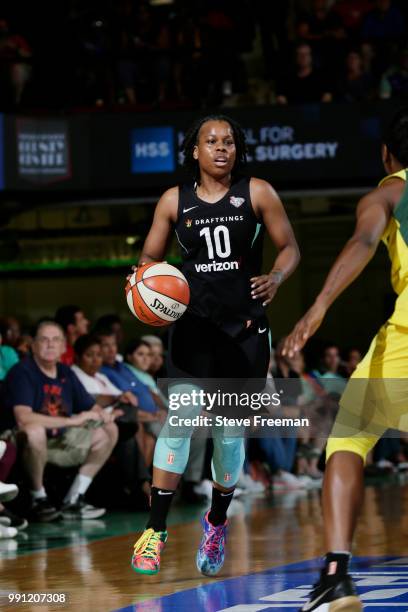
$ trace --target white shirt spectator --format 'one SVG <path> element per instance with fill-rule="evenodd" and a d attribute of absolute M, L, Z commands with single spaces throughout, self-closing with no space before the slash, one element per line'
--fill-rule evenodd
<path fill-rule="evenodd" d="M 93 376 L 89 375 L 76 365 L 72 365 L 72 370 L 90 395 L 107 395 L 118 396 L 122 395 L 122 391 L 112 384 L 108 378 L 103 374 L 98 372 Z"/>

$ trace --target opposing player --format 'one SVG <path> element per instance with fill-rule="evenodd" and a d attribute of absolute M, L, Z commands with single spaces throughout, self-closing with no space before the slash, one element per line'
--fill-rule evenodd
<path fill-rule="evenodd" d="M 323 506 L 325 541 L 327 553 L 320 578 L 302 611 L 333 611 L 345 610 L 353 612 L 363 609 L 348 572 L 353 535 L 364 492 L 363 472 L 366 456 L 384 432 L 389 428 L 406 430 L 405 413 L 407 414 L 408 378 L 408 187 L 408 108 L 404 108 L 394 117 L 388 129 L 382 151 L 383 164 L 387 175 L 374 190 L 360 200 L 357 209 L 357 220 L 354 232 L 332 267 L 322 289 L 314 303 L 287 338 L 284 351 L 290 355 L 300 350 L 320 326 L 329 307 L 335 300 L 360 274 L 373 256 L 381 239 L 387 247 L 391 261 L 391 282 L 398 296 L 393 314 L 375 336 L 367 353 L 355 371 L 340 401 L 340 409 L 326 449 L 327 464 L 323 490 Z"/>
<path fill-rule="evenodd" d="M 234 121 L 223 116 L 210 116 L 200 120 L 188 131 L 183 145 L 185 166 L 191 173 L 191 183 L 167 190 L 159 201 L 140 259 L 142 263 L 163 260 L 172 230 L 176 233 L 183 261 L 182 270 L 190 285 L 191 299 L 187 312 L 170 328 L 168 371 L 169 378 L 190 376 L 196 378 L 266 378 L 270 351 L 265 307 L 270 303 L 282 281 L 290 275 L 299 261 L 298 247 L 280 199 L 270 184 L 262 180 L 242 177 L 241 172 L 246 161 L 246 145 L 243 131 Z M 159 436 L 155 449 L 150 516 L 144 533 L 135 544 L 132 566 L 135 572 L 153 575 L 159 571 L 161 552 L 167 539 L 166 520 L 172 499 L 188 459 L 190 439 Z M 226 514 L 244 461 L 244 442 L 242 438 L 214 434 L 214 449 L 212 462 L 213 488 L 211 507 L 203 519 L 204 534 L 197 554 L 197 567 L 204 575 L 215 575 L 223 565 L 226 528 Z M 264 227 L 279 253 L 269 274 L 260 274 Z M 195 416 L 192 408 L 188 416 Z"/>

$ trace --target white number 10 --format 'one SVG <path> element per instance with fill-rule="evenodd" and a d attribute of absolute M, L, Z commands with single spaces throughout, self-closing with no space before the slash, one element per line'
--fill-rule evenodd
<path fill-rule="evenodd" d="M 215 229 L 213 233 L 213 237 L 214 241 L 215 249 L 217 256 L 224 258 L 228 257 L 231 253 L 231 249 L 229 231 L 227 227 L 222 225 L 218 225 Z M 208 252 L 208 259 L 214 259 L 214 249 L 212 240 L 211 236 L 211 232 L 209 227 L 204 227 L 200 232 L 200 236 L 204 236 L 206 241 Z M 222 233 L 224 246 L 222 245 L 220 237 Z"/>

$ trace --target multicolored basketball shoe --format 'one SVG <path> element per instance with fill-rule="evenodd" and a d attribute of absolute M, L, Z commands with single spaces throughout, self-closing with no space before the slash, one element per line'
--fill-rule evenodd
<path fill-rule="evenodd" d="M 225 549 L 227 526 L 227 521 L 222 525 L 218 526 L 214 526 L 208 521 L 209 510 L 202 519 L 202 523 L 204 531 L 202 539 L 196 557 L 196 564 L 198 569 L 203 575 L 210 576 L 215 576 L 223 566 L 225 555 Z"/>
<path fill-rule="evenodd" d="M 145 530 L 134 546 L 134 553 L 131 562 L 133 570 L 138 573 L 152 575 L 157 574 L 160 568 L 160 555 L 164 547 L 167 540 L 167 531 L 156 532 L 151 528 Z"/>

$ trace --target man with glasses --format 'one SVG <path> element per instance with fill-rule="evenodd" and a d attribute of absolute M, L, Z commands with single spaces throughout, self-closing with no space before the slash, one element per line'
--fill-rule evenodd
<path fill-rule="evenodd" d="M 93 519 L 105 514 L 105 509 L 93 507 L 84 501 L 84 496 L 93 479 L 109 457 L 117 441 L 117 429 L 113 416 L 106 413 L 86 391 L 69 367 L 58 362 L 66 347 L 63 329 L 55 321 L 44 321 L 37 326 L 32 347 L 32 355 L 12 368 L 6 380 L 6 409 L 17 428 L 17 439 L 23 440 L 23 462 L 30 480 L 32 501 L 31 519 L 43 522 L 51 521 L 61 516 L 67 519 Z M 65 498 L 61 511 L 57 510 L 48 499 L 43 484 L 43 473 L 47 462 L 63 467 L 81 466 Z"/>

